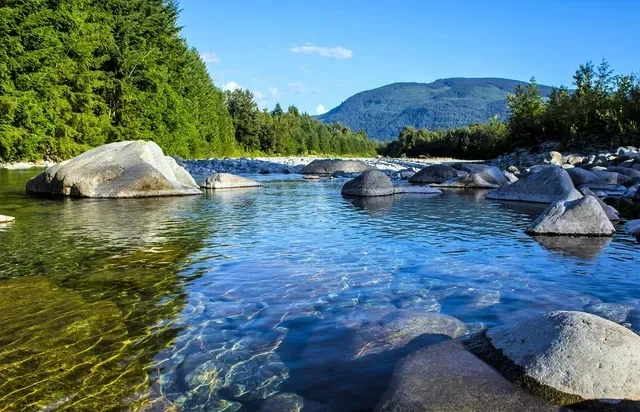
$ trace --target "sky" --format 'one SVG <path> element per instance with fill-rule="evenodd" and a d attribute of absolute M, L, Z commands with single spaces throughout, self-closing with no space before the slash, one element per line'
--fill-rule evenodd
<path fill-rule="evenodd" d="M 538 83 L 555 86 L 571 85 L 573 74 L 580 64 L 606 58 L 617 73 L 640 73 L 640 0 L 471 1 L 385 0 L 326 0 L 322 1 L 304 0 L 180 0 L 180 24 L 187 42 L 200 52 L 217 87 L 225 89 L 241 88 L 252 90 L 259 107 L 272 109 L 278 101 L 284 109 L 293 103 L 302 111 L 316 115 L 332 109 L 354 94 L 396 82 L 429 82 L 446 77 L 501 77 L 527 81 L 534 75 Z"/>

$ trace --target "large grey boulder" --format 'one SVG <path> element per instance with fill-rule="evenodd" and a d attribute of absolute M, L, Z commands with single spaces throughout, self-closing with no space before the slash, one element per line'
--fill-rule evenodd
<path fill-rule="evenodd" d="M 617 400 L 640 401 L 640 337 L 630 330 L 610 321 L 594 315 L 581 312 L 556 311 L 534 317 L 516 324 L 493 328 L 472 338 L 471 349 L 482 358 L 495 367 L 511 380 L 519 383 L 537 394 L 562 405 L 572 404 L 586 400 Z"/>
<path fill-rule="evenodd" d="M 616 231 L 607 215 L 601 206 L 598 198 L 592 195 L 584 196 L 575 189 L 560 198 L 540 215 L 526 230 L 527 233 L 535 235 L 562 235 L 585 236 L 610 236 Z"/>
<path fill-rule="evenodd" d="M 391 383 L 382 399 L 375 409 L 376 412 L 415 412 L 422 411 L 455 412 L 465 411 L 484 412 L 535 412 L 560 411 L 558 407 L 550 404 L 505 379 L 500 373 L 468 351 L 460 341 L 450 341 L 417 350 L 396 364 Z"/>
<path fill-rule="evenodd" d="M 602 182 L 601 178 L 594 173 L 588 170 L 578 167 L 574 167 L 576 168 L 567 169 L 567 172 L 571 178 L 575 186 L 579 187 L 587 183 L 600 183 Z"/>
<path fill-rule="evenodd" d="M 494 184 L 500 186 L 507 184 L 507 180 L 500 169 L 496 167 L 487 167 L 485 169 L 475 173 L 479 177 L 491 184 Z"/>
<path fill-rule="evenodd" d="M 366 171 L 356 178 L 345 183 L 342 189 L 342 195 L 347 196 L 371 197 L 378 196 L 386 196 L 394 194 L 394 188 L 391 179 L 383 172 L 376 169 Z"/>
<path fill-rule="evenodd" d="M 372 168 L 372 167 L 361 161 L 352 160 L 330 159 L 316 159 L 303 168 L 300 173 L 305 174 L 332 174 L 339 171 L 350 173 L 363 172 Z"/>
<path fill-rule="evenodd" d="M 610 221 L 615 222 L 620 221 L 619 212 L 615 208 L 607 204 L 594 192 L 587 188 L 582 188 L 578 191 L 584 196 L 592 196 L 596 198 Z"/>
<path fill-rule="evenodd" d="M 409 179 L 409 182 L 414 183 L 425 183 L 429 184 L 434 183 L 442 183 L 447 180 L 458 177 L 459 175 L 456 169 L 446 165 L 442 164 L 434 164 L 426 167 L 422 169 Z"/>
<path fill-rule="evenodd" d="M 28 181 L 26 189 L 28 193 L 64 196 L 99 198 L 125 198 L 188 195 L 194 195 L 202 193 L 189 173 L 177 164 L 174 159 L 165 156 L 159 146 L 153 142 L 139 141 L 127 141 L 108 144 L 88 151 L 72 159 L 56 164 L 37 176 Z"/>
<path fill-rule="evenodd" d="M 551 166 L 530 174 L 509 185 L 505 185 L 487 195 L 487 199 L 497 200 L 518 201 L 541 203 L 552 203 L 559 197 L 565 195 L 574 188 L 573 182 L 565 170 L 555 166 Z"/>
<path fill-rule="evenodd" d="M 258 187 L 262 184 L 247 178 L 227 173 L 217 173 L 210 176 L 204 181 L 200 183 L 200 187 L 204 189 L 230 189 L 239 188 Z"/>

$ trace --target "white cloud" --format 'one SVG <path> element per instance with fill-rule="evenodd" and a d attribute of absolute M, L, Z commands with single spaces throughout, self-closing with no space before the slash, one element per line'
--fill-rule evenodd
<path fill-rule="evenodd" d="M 215 64 L 220 63 L 220 59 L 219 58 L 215 52 L 201 52 L 200 55 L 205 64 Z"/>
<path fill-rule="evenodd" d="M 321 104 L 316 107 L 316 114 L 319 115 L 325 114 L 327 111 L 324 105 Z"/>
<path fill-rule="evenodd" d="M 339 60 L 351 58 L 353 56 L 353 52 L 350 50 L 341 46 L 331 47 L 326 47 L 316 46 L 310 43 L 308 43 L 303 46 L 297 46 L 292 48 L 291 52 L 295 53 L 304 54 L 309 54 L 318 55 L 324 57 L 330 57 Z"/>
<path fill-rule="evenodd" d="M 233 91 L 238 89 L 242 89 L 243 87 L 239 84 L 233 81 L 229 81 L 222 86 L 222 90 L 227 91 Z"/>
<path fill-rule="evenodd" d="M 304 93 L 308 90 L 305 84 L 295 82 L 291 82 L 289 83 L 288 84 L 288 90 L 289 92 L 297 94 Z"/>
<path fill-rule="evenodd" d="M 267 96 L 263 93 L 257 90 L 253 90 L 252 92 L 257 103 L 257 101 L 265 100 Z"/>
<path fill-rule="evenodd" d="M 309 67 L 302 65 L 303 66 L 299 66 L 299 68 L 303 73 L 307 74 L 311 74 L 311 69 Z"/>
<path fill-rule="evenodd" d="M 277 98 L 281 96 L 281 93 L 279 89 L 275 87 L 273 87 L 269 89 L 270 94 L 274 97 Z"/>

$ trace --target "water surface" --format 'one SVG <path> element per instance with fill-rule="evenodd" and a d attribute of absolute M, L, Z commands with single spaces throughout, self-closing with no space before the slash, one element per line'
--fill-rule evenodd
<path fill-rule="evenodd" d="M 464 322 L 471 331 L 516 321 L 554 308 L 593 312 L 640 332 L 639 243 L 621 230 L 611 239 L 533 238 L 522 232 L 545 206 L 485 201 L 483 191 L 447 191 L 441 196 L 405 195 L 384 198 L 353 200 L 340 197 L 341 180 L 305 181 L 294 175 L 250 176 L 266 180 L 263 188 L 209 193 L 200 197 L 112 200 L 83 200 L 34 198 L 24 195 L 24 183 L 37 172 L 0 171 L 0 213 L 15 216 L 16 222 L 0 229 L 0 410 L 258 410 L 264 399 L 279 392 L 296 393 L 331 410 L 366 410 L 375 405 L 394 365 L 366 356 L 350 367 L 335 367 L 343 331 L 333 327 L 341 319 L 387 311 L 416 311 L 448 313 Z M 626 215 L 637 213 L 635 206 L 623 205 Z"/>

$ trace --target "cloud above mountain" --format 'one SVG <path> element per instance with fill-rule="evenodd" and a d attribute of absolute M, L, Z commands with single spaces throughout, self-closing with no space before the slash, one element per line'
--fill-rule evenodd
<path fill-rule="evenodd" d="M 333 58 L 340 60 L 351 58 L 353 55 L 353 51 L 341 46 L 330 47 L 318 46 L 311 44 L 313 43 L 308 43 L 302 46 L 297 46 L 292 48 L 291 52 L 299 54 L 317 55 L 318 56 Z"/>

